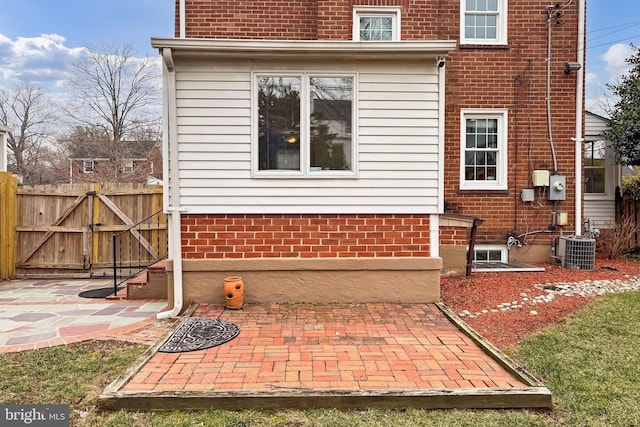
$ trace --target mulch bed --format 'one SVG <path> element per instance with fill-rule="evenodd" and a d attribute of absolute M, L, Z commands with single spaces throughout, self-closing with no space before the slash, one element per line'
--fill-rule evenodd
<path fill-rule="evenodd" d="M 596 267 L 594 271 L 582 271 L 566 269 L 556 265 L 544 265 L 545 272 L 491 273 L 474 273 L 470 276 L 450 276 L 441 278 L 441 293 L 443 301 L 457 313 L 467 310 L 472 313 L 489 310 L 489 313 L 473 318 L 463 318 L 467 323 L 499 348 L 504 349 L 518 345 L 522 339 L 551 325 L 560 321 L 568 315 L 583 308 L 592 301 L 593 297 L 556 297 L 553 301 L 506 311 L 491 312 L 498 304 L 520 300 L 523 294 L 534 296 L 544 294 L 542 290 L 535 288 L 534 285 L 550 283 L 624 279 L 635 276 L 640 276 L 640 260 L 608 259 L 599 255 L 596 258 Z"/>

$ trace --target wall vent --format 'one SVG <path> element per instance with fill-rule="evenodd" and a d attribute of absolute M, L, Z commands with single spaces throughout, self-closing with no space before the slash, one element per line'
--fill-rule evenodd
<path fill-rule="evenodd" d="M 578 236 L 560 236 L 556 243 L 556 255 L 560 262 L 562 267 L 569 269 L 580 270 L 595 270 L 595 261 L 596 243 L 595 239 L 589 238 L 585 238 Z"/>

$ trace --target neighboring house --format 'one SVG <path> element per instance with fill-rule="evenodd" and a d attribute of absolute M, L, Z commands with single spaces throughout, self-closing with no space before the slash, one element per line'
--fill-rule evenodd
<path fill-rule="evenodd" d="M 119 147 L 115 147 L 111 142 L 88 142 L 76 145 L 72 151 L 69 160 L 69 183 L 84 182 L 101 182 L 110 181 L 140 183 L 155 182 L 162 179 L 162 153 L 156 141 L 123 141 Z"/>
<path fill-rule="evenodd" d="M 164 65 L 164 107 L 165 205 L 172 218 L 171 254 L 176 300 L 222 301 L 221 284 L 225 274 L 246 277 L 248 301 L 380 301 L 431 302 L 439 299 L 439 277 L 442 267 L 464 269 L 470 227 L 483 221 L 476 231 L 477 260 L 549 261 L 552 237 L 581 230 L 581 153 L 583 120 L 582 89 L 584 46 L 584 0 L 554 4 L 545 1 L 469 0 L 452 1 L 346 0 L 270 1 L 268 7 L 251 1 L 176 0 L 176 39 L 152 39 L 152 45 L 160 50 Z"/>
<path fill-rule="evenodd" d="M 598 229 L 614 228 L 616 215 L 615 198 L 615 191 L 621 184 L 622 167 L 615 162 L 615 154 L 608 141 L 604 139 L 602 135 L 608 124 L 608 119 L 587 111 L 585 115 L 584 177 L 584 216 L 590 226 Z"/>

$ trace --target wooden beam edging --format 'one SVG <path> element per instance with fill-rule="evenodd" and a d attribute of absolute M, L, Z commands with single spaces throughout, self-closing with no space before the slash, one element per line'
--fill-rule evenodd
<path fill-rule="evenodd" d="M 501 366 L 523 383 L 531 387 L 544 388 L 551 397 L 551 392 L 537 379 L 522 367 L 516 363 L 493 344 L 487 340 L 459 317 L 448 307 L 442 302 L 435 304 L 451 322 L 457 327 L 487 354 Z"/>
<path fill-rule="evenodd" d="M 253 391 L 232 391 L 192 392 L 188 391 L 146 392 L 117 392 L 101 395 L 98 400 L 98 407 L 102 410 L 118 410 L 122 409 L 137 410 L 187 410 L 210 409 L 236 410 L 249 409 L 257 410 L 272 409 L 335 409 L 344 410 L 413 408 L 424 409 L 545 409 L 550 406 L 550 397 L 537 387 L 524 388 L 460 389 L 395 390 L 347 391 L 317 391 L 302 387 L 298 389 Z"/>
<path fill-rule="evenodd" d="M 158 351 L 158 350 L 164 343 L 179 327 L 183 325 L 187 318 L 192 316 L 199 305 L 198 303 L 194 304 L 191 304 L 175 324 L 157 343 L 150 347 L 121 375 L 106 387 L 99 397 L 99 400 L 112 397 L 116 395 L 120 389 L 132 379 L 140 370 Z"/>

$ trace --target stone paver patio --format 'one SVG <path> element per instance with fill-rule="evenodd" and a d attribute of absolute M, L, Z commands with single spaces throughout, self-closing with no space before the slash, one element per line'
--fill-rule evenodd
<path fill-rule="evenodd" d="M 43 348 L 93 339 L 120 339 L 127 336 L 127 340 L 144 344 L 153 344 L 166 333 L 167 327 L 154 327 L 156 320 L 156 314 L 166 306 L 166 301 L 141 300 L 137 301 L 94 299 L 81 298 L 77 295 L 82 291 L 112 286 L 112 280 L 80 279 L 49 280 L 15 280 L 10 282 L 0 283 L 0 352 L 13 352 Z"/>

